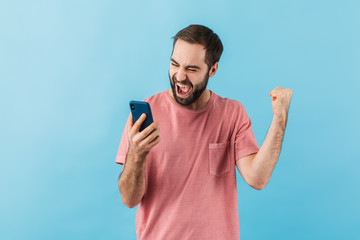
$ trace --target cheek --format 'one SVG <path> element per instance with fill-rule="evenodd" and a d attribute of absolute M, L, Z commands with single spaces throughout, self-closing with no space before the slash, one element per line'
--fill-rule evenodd
<path fill-rule="evenodd" d="M 205 77 L 205 75 L 201 73 L 201 74 L 199 73 L 197 74 L 195 76 L 195 73 L 192 77 L 192 80 L 193 84 L 198 84 L 202 82 L 203 82 L 203 81 Z"/>

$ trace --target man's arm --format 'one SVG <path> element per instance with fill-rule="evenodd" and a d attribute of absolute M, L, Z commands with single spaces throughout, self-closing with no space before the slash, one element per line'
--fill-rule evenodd
<path fill-rule="evenodd" d="M 252 187 L 258 190 L 263 189 L 269 181 L 279 157 L 283 140 L 287 120 L 288 110 L 290 103 L 293 90 L 276 87 L 271 93 L 274 116 L 266 137 L 258 153 L 241 158 L 236 161 L 236 166 L 246 182 Z"/>
<path fill-rule="evenodd" d="M 136 123 L 132 125 L 132 118 L 130 121 L 128 132 L 129 146 L 123 170 L 118 180 L 118 185 L 121 196 L 121 199 L 124 204 L 130 208 L 132 208 L 139 204 L 145 192 L 145 177 L 146 157 L 150 151 L 160 140 L 159 132 L 158 123 L 154 122 L 146 128 L 141 132 L 139 132 L 139 128 L 145 119 L 145 115 L 143 114 Z"/>
<path fill-rule="evenodd" d="M 127 207 L 132 208 L 136 206 L 141 200 L 145 192 L 145 171 L 146 159 L 142 158 L 138 158 L 136 157 L 128 151 L 128 152 L 122 173 L 121 174 L 118 181 L 118 185 L 121 196 L 121 200 Z"/>

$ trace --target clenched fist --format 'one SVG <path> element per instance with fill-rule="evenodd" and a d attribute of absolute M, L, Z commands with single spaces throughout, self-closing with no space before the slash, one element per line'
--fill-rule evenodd
<path fill-rule="evenodd" d="M 292 95 L 292 91 L 293 90 L 284 88 L 278 87 L 277 87 L 271 91 L 270 95 L 272 99 L 272 108 L 275 116 L 283 120 L 286 124 L 288 112 L 289 107 Z"/>

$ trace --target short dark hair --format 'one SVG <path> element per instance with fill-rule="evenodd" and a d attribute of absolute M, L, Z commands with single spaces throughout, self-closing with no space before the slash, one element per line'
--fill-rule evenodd
<path fill-rule="evenodd" d="M 195 43 L 200 44 L 204 46 L 206 50 L 205 59 L 205 63 L 208 65 L 209 69 L 217 62 L 219 62 L 221 55 L 223 51 L 223 46 L 221 41 L 217 34 L 207 27 L 200 25 L 193 24 L 179 31 L 173 38 L 174 39 L 173 46 L 173 50 L 176 42 L 179 38 L 189 43 Z"/>

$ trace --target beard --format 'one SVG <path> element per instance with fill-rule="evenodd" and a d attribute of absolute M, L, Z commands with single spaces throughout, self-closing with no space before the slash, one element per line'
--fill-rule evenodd
<path fill-rule="evenodd" d="M 169 78 L 174 98 L 177 103 L 184 106 L 187 106 L 195 102 L 202 94 L 205 90 L 206 89 L 209 78 L 209 72 L 207 72 L 207 73 L 203 80 L 199 83 L 194 86 L 193 85 L 190 80 L 186 77 L 186 79 L 185 80 L 181 82 L 177 81 L 176 77 L 174 75 L 171 79 L 169 72 Z M 177 88 L 176 83 L 179 83 L 183 85 L 187 85 L 191 87 L 191 95 L 186 98 L 182 98 L 177 95 L 176 86 Z"/>

